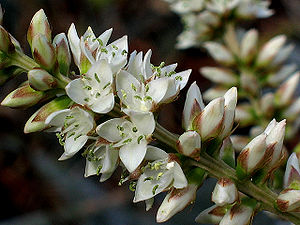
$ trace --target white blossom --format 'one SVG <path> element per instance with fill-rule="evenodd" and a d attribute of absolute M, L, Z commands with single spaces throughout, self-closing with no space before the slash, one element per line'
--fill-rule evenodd
<path fill-rule="evenodd" d="M 71 157 L 76 153 L 84 146 L 88 139 L 87 134 L 91 131 L 94 126 L 94 121 L 92 116 L 88 112 L 77 106 L 73 108 L 61 110 L 53 113 L 48 116 L 45 123 L 53 128 L 50 129 L 55 132 L 60 132 L 57 135 L 61 144 L 64 145 L 64 149 L 65 151 L 59 159 L 59 160 L 63 160 L 67 159 Z"/>
<path fill-rule="evenodd" d="M 112 147 L 120 149 L 119 154 L 121 160 L 130 173 L 132 172 L 138 167 L 145 157 L 148 141 L 147 139 L 151 137 L 155 127 L 155 121 L 153 117 L 152 113 L 148 112 L 141 113 L 141 112 L 128 111 L 124 110 L 130 117 L 130 121 L 124 118 L 117 118 L 111 119 L 99 125 L 96 130 L 99 136 L 103 138 L 112 143 Z"/>
<path fill-rule="evenodd" d="M 149 162 L 147 165 L 142 168 L 143 174 L 139 178 L 137 182 L 134 200 L 132 201 L 136 202 L 143 201 L 152 198 L 156 195 L 173 187 L 179 189 L 187 187 L 187 180 L 179 164 L 175 161 L 166 153 L 160 149 L 152 146 L 148 146 L 147 155 L 145 158 L 147 160 L 154 160 L 153 162 Z"/>
<path fill-rule="evenodd" d="M 112 85 L 113 85 L 113 75 L 110 67 L 108 63 L 104 60 L 100 60 L 93 64 L 86 74 L 81 75 L 81 78 L 76 79 L 70 82 L 66 87 L 66 91 L 69 97 L 75 102 L 81 105 L 89 107 L 93 111 L 97 113 L 106 113 L 112 110 L 114 103 L 114 97 Z"/>

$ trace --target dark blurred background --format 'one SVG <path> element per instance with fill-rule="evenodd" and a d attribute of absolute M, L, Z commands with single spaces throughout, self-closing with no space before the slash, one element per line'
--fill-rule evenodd
<path fill-rule="evenodd" d="M 0 107 L 0 202 L 1 206 L 0 215 L 0 225 L 9 224 L 22 225 L 75 224 L 90 225 L 94 224 L 107 225 L 150 225 L 155 224 L 155 215 L 164 195 L 157 197 L 154 206 L 149 212 L 145 212 L 144 203 L 132 204 L 133 194 L 126 185 L 119 187 L 118 183 L 120 175 L 120 170 L 108 181 L 100 184 L 97 177 L 83 178 L 85 162 L 79 153 L 73 158 L 63 162 L 57 161 L 62 152 L 62 148 L 58 143 L 54 134 L 49 133 L 23 134 L 23 126 L 32 113 L 39 108 L 27 110 L 16 110 Z M 88 26 L 92 27 L 96 35 L 100 34 L 105 30 L 113 26 L 114 30 L 111 41 L 128 34 L 130 52 L 134 50 L 146 52 L 150 47 L 153 51 L 152 64 L 159 64 L 162 60 L 168 64 L 178 62 L 178 72 L 192 67 L 193 71 L 189 84 L 196 80 L 202 90 L 206 90 L 211 84 L 199 75 L 198 69 L 203 66 L 215 64 L 202 50 L 192 49 L 181 51 L 174 49 L 177 35 L 181 32 L 182 28 L 179 17 L 169 11 L 168 5 L 161 0 L 36 0 L 0 0 L 2 6 L 5 12 L 4 17 L 4 27 L 19 40 L 25 52 L 29 53 L 29 47 L 26 40 L 26 32 L 31 19 L 35 12 L 41 8 L 45 10 L 53 30 L 53 34 L 67 31 L 71 23 L 75 23 L 79 34 L 83 34 Z M 296 46 L 290 61 L 300 62 L 299 39 L 300 29 L 299 16 L 300 0 L 274 0 L 271 7 L 277 11 L 271 18 L 257 21 L 245 26 L 258 28 L 261 33 L 261 39 L 266 40 L 276 34 L 285 33 Z M 196 203 L 174 217 L 167 224 L 189 225 L 195 224 L 194 219 L 200 211 L 212 205 L 210 201 L 210 196 L 215 180 L 210 178 L 199 191 Z M 173 132 L 181 132 L 181 116 L 186 88 L 177 101 L 164 107 L 160 115 L 160 122 Z M 1 88 L 0 96 L 1 100 L 21 82 L 25 79 L 25 75 L 11 81 Z M 254 225 L 277 224 L 287 224 L 268 217 L 260 213 L 254 220 Z"/>

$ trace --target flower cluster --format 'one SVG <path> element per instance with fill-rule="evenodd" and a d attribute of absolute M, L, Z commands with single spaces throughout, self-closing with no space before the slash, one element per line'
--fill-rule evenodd
<path fill-rule="evenodd" d="M 270 16 L 273 14 L 272 10 L 268 9 L 270 2 L 263 0 L 188 0 L 164 0 L 169 3 L 171 10 L 180 15 L 182 21 L 184 25 L 184 30 L 178 37 L 177 47 L 182 49 L 192 47 L 197 47 L 202 45 L 204 41 L 212 40 L 216 40 L 221 37 L 228 24 L 234 23 L 239 20 L 251 20 L 257 18 L 265 18 Z"/>

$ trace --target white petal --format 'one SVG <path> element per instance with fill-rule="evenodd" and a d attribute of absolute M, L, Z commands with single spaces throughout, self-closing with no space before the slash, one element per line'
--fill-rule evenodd
<path fill-rule="evenodd" d="M 97 131 L 98 135 L 107 140 L 110 142 L 116 142 L 121 140 L 121 137 L 119 131 L 117 127 L 118 125 L 120 126 L 125 122 L 127 122 L 127 120 L 120 118 L 116 118 L 107 121 L 101 124 L 96 128 L 96 133 Z"/>
<path fill-rule="evenodd" d="M 140 75 L 142 75 L 143 58 L 143 53 L 141 52 L 139 52 L 130 62 L 128 65 L 127 72 L 133 75 L 136 79 L 140 80 L 141 79 Z"/>
<path fill-rule="evenodd" d="M 66 138 L 64 147 L 65 151 L 61 157 L 60 156 L 59 160 L 64 160 L 70 158 L 80 150 L 84 145 L 87 141 L 88 139 L 89 138 L 85 135 L 78 137 L 75 141 L 74 136 Z"/>
<path fill-rule="evenodd" d="M 133 172 L 140 164 L 143 160 L 145 156 L 147 147 L 147 143 L 145 140 L 141 140 L 139 144 L 137 143 L 133 143 L 127 144 L 121 147 L 119 152 L 120 158 L 123 163 L 128 170 L 129 172 Z"/>
<path fill-rule="evenodd" d="M 152 146 L 148 145 L 147 147 L 147 151 L 145 156 L 145 160 L 153 161 L 163 159 L 168 158 L 168 154 L 164 151 L 159 148 Z"/>
<path fill-rule="evenodd" d="M 113 29 L 111 28 L 107 30 L 101 34 L 98 38 L 99 39 L 102 41 L 103 45 L 103 46 L 107 46 L 106 45 L 108 41 L 111 36 Z"/>
<path fill-rule="evenodd" d="M 79 78 L 79 79 L 72 80 L 65 88 L 67 94 L 72 100 L 78 104 L 85 105 L 87 102 L 84 100 L 87 96 L 86 90 L 84 89 L 84 85 L 83 81 Z"/>
<path fill-rule="evenodd" d="M 94 101 L 93 105 L 90 106 L 91 110 L 97 113 L 104 114 L 109 112 L 113 109 L 114 105 L 114 95 L 115 94 L 111 93 L 105 96 L 101 97 L 100 97 L 96 100 L 98 101 Z"/>
<path fill-rule="evenodd" d="M 141 134 L 148 135 L 153 133 L 155 128 L 155 120 L 152 112 L 141 112 L 135 111 L 128 109 L 123 109 L 124 113 L 125 113 L 129 116 L 131 120 L 136 126 L 138 130 Z"/>
<path fill-rule="evenodd" d="M 94 79 L 95 74 L 98 74 L 100 78 L 100 80 L 103 86 L 107 84 L 107 83 L 111 83 L 112 84 L 113 79 L 113 75 L 110 67 L 106 60 L 100 60 L 93 64 L 92 67 L 88 70 L 87 74 L 90 78 Z"/>
<path fill-rule="evenodd" d="M 152 76 L 152 71 L 150 59 L 152 54 L 152 52 L 150 48 L 145 55 L 144 57 L 143 66 L 143 75 L 146 81 L 148 79 Z"/>
<path fill-rule="evenodd" d="M 173 186 L 178 189 L 186 187 L 188 184 L 187 180 L 180 166 L 177 162 L 175 162 L 173 170 L 174 170 L 174 181 Z"/>
<path fill-rule="evenodd" d="M 70 109 L 65 109 L 63 110 L 62 110 L 54 112 L 47 117 L 45 121 L 45 124 L 52 126 L 58 127 L 62 127 L 64 124 L 66 116 L 70 113 Z"/>
<path fill-rule="evenodd" d="M 148 83 L 149 91 L 147 92 L 147 96 L 148 95 L 152 98 L 155 103 L 159 103 L 164 97 L 166 94 L 167 93 L 170 82 L 170 78 L 158 78 L 160 79 L 153 80 Z"/>
<path fill-rule="evenodd" d="M 76 65 L 79 66 L 80 62 L 80 57 L 81 53 L 80 46 L 80 40 L 77 33 L 74 23 L 72 23 L 68 31 L 68 38 L 70 46 L 73 56 L 74 60 Z"/>
<path fill-rule="evenodd" d="M 176 81 L 176 89 L 180 88 L 178 89 L 182 90 L 185 87 L 189 79 L 189 77 L 192 71 L 193 70 L 189 69 L 175 74 L 171 77 L 174 77 Z"/>

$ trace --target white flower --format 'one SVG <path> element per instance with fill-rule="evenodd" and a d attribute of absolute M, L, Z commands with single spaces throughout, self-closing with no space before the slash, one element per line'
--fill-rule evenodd
<path fill-rule="evenodd" d="M 94 126 L 94 121 L 92 116 L 88 112 L 84 110 L 79 107 L 75 107 L 71 109 L 60 110 L 49 115 L 44 123 L 50 126 L 54 132 L 61 132 L 56 134 L 57 135 L 61 144 L 64 145 L 64 149 L 65 151 L 59 159 L 59 160 L 63 160 L 67 159 L 71 157 L 76 153 L 84 146 L 88 139 L 87 134 L 91 131 Z"/>
<path fill-rule="evenodd" d="M 112 69 L 113 73 L 117 73 L 122 67 L 126 65 L 128 48 L 127 36 L 124 36 L 108 45 L 107 44 L 112 32 L 112 28 L 107 30 L 103 33 L 97 38 L 89 26 L 87 30 L 83 36 L 79 38 L 74 24 L 71 24 L 68 33 L 68 38 L 70 43 L 70 47 L 73 54 L 74 60 L 76 65 L 80 68 L 82 73 L 86 72 L 86 64 L 94 64 L 97 60 L 105 59 L 110 65 Z"/>
<path fill-rule="evenodd" d="M 130 116 L 131 121 L 123 118 L 117 118 L 109 120 L 99 125 L 96 130 L 99 136 L 103 138 L 112 143 L 112 147 L 120 148 L 119 156 L 121 160 L 129 172 L 133 172 L 140 164 L 143 160 L 146 153 L 147 143 L 148 145 L 148 139 L 154 131 L 155 125 L 155 121 L 151 112 L 146 112 L 144 113 L 125 110 L 125 113 Z"/>
<path fill-rule="evenodd" d="M 142 170 L 144 171 L 142 175 L 138 179 L 136 187 L 135 196 L 133 202 L 137 202 L 146 200 L 152 198 L 156 195 L 173 187 L 179 189 L 187 187 L 187 180 L 179 164 L 170 157 L 167 153 L 156 147 L 148 146 L 147 155 L 145 158 L 147 160 L 156 160 L 152 162 L 147 164 Z"/>
<path fill-rule="evenodd" d="M 159 104 L 168 102 L 174 99 L 182 88 L 184 88 L 188 80 L 191 70 L 187 70 L 179 73 L 174 72 L 177 64 L 173 64 L 168 66 L 164 66 L 164 63 L 156 67 L 151 65 L 150 60 L 151 54 L 152 54 L 150 49 L 145 55 L 143 60 L 143 53 L 141 52 L 137 54 L 133 52 L 130 57 L 126 70 L 122 70 L 116 77 L 116 87 L 118 95 L 121 100 L 129 109 L 133 109 L 137 111 L 154 111 L 157 105 Z"/>
<path fill-rule="evenodd" d="M 69 97 L 75 102 L 81 105 L 89 107 L 93 111 L 97 113 L 106 113 L 111 111 L 114 105 L 114 97 L 112 85 L 113 83 L 113 75 L 109 65 L 105 60 L 101 60 L 92 65 L 92 66 L 87 73 L 82 75 L 81 78 L 71 81 L 66 87 L 66 91 Z"/>
<path fill-rule="evenodd" d="M 104 182 L 106 180 L 111 177 L 112 174 L 118 166 L 119 150 L 113 148 L 108 144 L 104 144 L 100 143 L 99 145 L 96 141 L 96 143 L 89 147 L 85 152 L 86 158 L 85 177 L 102 174 L 100 180 L 100 182 Z"/>

